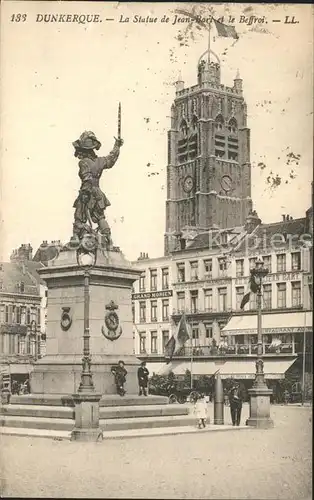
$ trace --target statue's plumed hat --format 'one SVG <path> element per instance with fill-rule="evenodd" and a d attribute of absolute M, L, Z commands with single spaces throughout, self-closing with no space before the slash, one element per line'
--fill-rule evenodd
<path fill-rule="evenodd" d="M 99 150 L 101 146 L 101 144 L 98 140 L 95 135 L 92 131 L 85 131 L 81 134 L 80 138 L 72 143 L 75 149 L 88 149 L 86 150 L 94 149 Z"/>

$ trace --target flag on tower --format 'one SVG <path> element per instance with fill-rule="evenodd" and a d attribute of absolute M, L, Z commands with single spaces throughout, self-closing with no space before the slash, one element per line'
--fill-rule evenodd
<path fill-rule="evenodd" d="M 170 361 L 173 356 L 185 343 L 190 337 L 188 333 L 188 326 L 186 320 L 185 314 L 182 314 L 176 333 L 171 337 L 165 346 L 165 355 L 170 357 Z"/>
<path fill-rule="evenodd" d="M 244 295 L 241 302 L 240 307 L 242 309 L 244 309 L 245 305 L 249 302 L 251 293 L 256 293 L 258 289 L 258 287 L 253 275 L 251 274 L 249 282 L 249 285 L 248 290 Z"/>
<path fill-rule="evenodd" d="M 234 39 L 238 39 L 238 35 L 234 27 L 234 26 L 227 25 L 220 22 L 214 19 L 213 19 L 217 30 L 218 36 L 236 38 Z"/>

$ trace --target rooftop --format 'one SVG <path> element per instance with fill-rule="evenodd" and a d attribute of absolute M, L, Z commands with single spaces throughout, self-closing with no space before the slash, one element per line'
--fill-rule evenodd
<path fill-rule="evenodd" d="M 12 293 L 17 294 L 21 293 L 33 295 L 39 295 L 39 285 L 44 283 L 37 272 L 37 269 L 43 265 L 37 262 L 28 261 L 23 263 L 15 262 L 5 262 L 1 263 L 0 280 L 2 283 L 1 292 L 6 293 Z"/>

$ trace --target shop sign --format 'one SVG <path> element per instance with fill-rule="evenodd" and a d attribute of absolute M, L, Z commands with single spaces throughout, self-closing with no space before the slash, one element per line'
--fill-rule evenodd
<path fill-rule="evenodd" d="M 172 290 L 162 290 L 164 291 L 148 292 L 136 293 L 132 294 L 132 300 L 143 300 L 147 299 L 164 298 L 170 297 L 174 294 Z"/>
<path fill-rule="evenodd" d="M 280 273 L 270 274 L 266 275 L 263 279 L 263 282 L 273 282 L 296 281 L 300 281 L 301 279 L 301 273 L 297 272 L 290 272 L 286 273 Z M 249 278 L 247 277 L 239 277 L 241 278 L 236 278 L 235 283 L 237 285 L 243 285 L 247 283 L 248 283 Z"/>

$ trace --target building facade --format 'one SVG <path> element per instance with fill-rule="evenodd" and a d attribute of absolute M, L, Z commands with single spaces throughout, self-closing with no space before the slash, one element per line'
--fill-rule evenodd
<path fill-rule="evenodd" d="M 257 351 L 257 318 L 256 295 L 251 294 L 250 302 L 241 310 L 242 299 L 248 288 L 250 272 L 258 257 L 262 257 L 268 273 L 263 282 L 262 290 L 263 326 L 263 351 L 265 358 L 265 371 L 268 379 L 277 380 L 284 378 L 286 371 L 295 369 L 295 380 L 300 382 L 304 349 L 306 354 L 306 373 L 312 372 L 312 290 L 309 278 L 311 274 L 312 232 L 307 232 L 308 218 L 294 219 L 287 215 L 281 222 L 263 225 L 256 215 L 248 218 L 246 226 L 222 230 L 218 235 L 202 234 L 187 243 L 186 248 L 159 259 L 139 259 L 136 265 L 143 269 L 142 292 L 148 292 L 148 296 L 141 295 L 139 282 L 135 284 L 133 299 L 135 306 L 135 352 L 141 359 L 145 359 L 151 372 L 161 373 L 167 361 L 164 352 L 165 342 L 168 337 L 176 334 L 177 326 L 184 312 L 189 328 L 190 339 L 174 356 L 169 368 L 177 375 L 184 375 L 186 369 L 190 369 L 192 356 L 194 376 L 212 375 L 220 368 L 222 377 L 253 381 L 255 374 L 255 362 Z M 171 312 L 167 324 L 162 319 L 162 298 L 157 299 L 157 315 L 150 315 L 156 299 L 151 296 L 152 288 L 158 292 L 162 287 L 162 269 L 166 269 L 169 274 L 169 283 Z M 141 317 L 141 308 L 150 313 Z M 158 280 L 156 285 L 151 277 L 156 275 Z"/>
<path fill-rule="evenodd" d="M 133 318 L 134 328 L 133 327 L 135 353 L 143 355 L 157 355 L 164 352 L 164 348 L 170 337 L 172 332 L 171 321 L 171 317 L 173 306 L 173 296 L 171 268 L 169 257 L 163 257 L 155 259 L 149 259 L 147 254 L 141 254 L 138 260 L 132 264 L 138 269 L 144 269 L 141 278 L 134 284 L 134 288 L 132 296 Z"/>
<path fill-rule="evenodd" d="M 45 319 L 46 297 L 46 288 L 37 272 L 39 264 L 32 261 L 32 246 L 23 244 L 18 249 L 13 251 L 9 262 L 0 263 L 0 347 L 2 372 L 22 381 L 27 377 L 32 370 L 32 366 L 35 360 L 45 354 Z"/>

